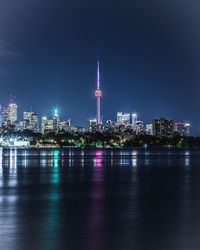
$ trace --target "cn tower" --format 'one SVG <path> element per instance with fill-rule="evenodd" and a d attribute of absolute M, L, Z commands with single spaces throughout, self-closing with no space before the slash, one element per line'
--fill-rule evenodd
<path fill-rule="evenodd" d="M 99 61 L 97 64 L 97 88 L 95 92 L 95 96 L 97 99 L 97 124 L 101 124 L 101 115 L 100 104 L 100 100 L 102 96 L 102 92 L 100 88 L 100 74 L 99 65 Z"/>

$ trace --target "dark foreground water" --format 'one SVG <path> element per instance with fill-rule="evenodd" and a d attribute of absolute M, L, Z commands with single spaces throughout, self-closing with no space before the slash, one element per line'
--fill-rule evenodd
<path fill-rule="evenodd" d="M 164 249 L 187 250 L 200 250 L 200 151 L 196 150 L 83 150 L 42 149 L 36 150 L 13 150 L 0 149 L 0 250 L 41 250 L 61 249 L 78 250 L 160 250 Z"/>

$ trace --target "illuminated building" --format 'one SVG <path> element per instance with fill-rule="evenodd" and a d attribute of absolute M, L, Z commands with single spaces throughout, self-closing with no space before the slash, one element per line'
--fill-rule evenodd
<path fill-rule="evenodd" d="M 8 107 L 3 107 L 2 110 L 2 116 L 3 124 L 5 125 L 9 123 L 10 112 L 10 108 Z"/>
<path fill-rule="evenodd" d="M 97 129 L 97 119 L 90 119 L 88 123 L 88 130 L 91 132 L 95 132 Z"/>
<path fill-rule="evenodd" d="M 26 119 L 24 119 L 23 122 L 23 130 L 28 129 L 29 129 L 30 123 L 30 121 Z"/>
<path fill-rule="evenodd" d="M 41 132 L 44 133 L 44 132 L 47 128 L 47 124 L 48 122 L 47 117 L 42 117 L 41 126 Z"/>
<path fill-rule="evenodd" d="M 23 129 L 31 129 L 31 117 L 33 113 L 34 112 L 24 112 L 23 115 Z"/>
<path fill-rule="evenodd" d="M 31 117 L 31 128 L 34 132 L 38 132 L 38 114 L 37 113 L 33 113 Z"/>
<path fill-rule="evenodd" d="M 125 113 L 123 114 L 122 112 L 118 112 L 117 115 L 117 124 L 120 125 L 126 125 L 126 126 L 130 125 L 130 113 Z"/>
<path fill-rule="evenodd" d="M 28 129 L 34 131 L 34 132 L 38 132 L 38 117 L 37 113 L 31 112 L 24 112 L 23 115 L 24 121 L 23 119 L 24 124 L 23 125 L 24 129 Z"/>
<path fill-rule="evenodd" d="M 135 128 L 136 134 L 142 133 L 144 129 L 144 125 L 143 121 L 136 121 Z"/>
<path fill-rule="evenodd" d="M 48 119 L 47 118 L 46 130 L 50 132 L 51 131 L 53 131 L 55 126 L 54 121 L 54 119 L 50 119 L 52 118 Z"/>
<path fill-rule="evenodd" d="M 166 120 L 165 118 L 161 118 L 158 120 L 159 119 L 155 119 L 152 121 L 153 135 L 163 136 L 167 136 L 175 134 L 174 133 L 174 121 L 172 120 Z"/>
<path fill-rule="evenodd" d="M 69 130 L 70 126 L 70 119 L 67 121 L 60 121 L 59 124 L 59 130 L 61 131 L 65 131 L 65 132 Z"/>
<path fill-rule="evenodd" d="M 59 128 L 59 118 L 58 111 L 59 110 L 55 109 L 53 111 L 53 129 L 56 130 Z"/>
<path fill-rule="evenodd" d="M 176 133 L 181 136 L 190 136 L 190 123 L 186 123 L 178 122 L 179 123 L 175 123 L 174 128 Z"/>
<path fill-rule="evenodd" d="M 152 135 L 153 133 L 152 124 L 146 124 L 146 128 L 145 131 L 147 135 Z"/>
<path fill-rule="evenodd" d="M 136 113 L 132 113 L 131 117 L 132 115 L 132 126 L 135 131 L 136 129 L 137 115 Z"/>
<path fill-rule="evenodd" d="M 9 106 L 9 119 L 11 123 L 12 124 L 16 122 L 17 120 L 17 108 L 18 108 L 16 104 L 15 103 L 11 103 Z"/>
<path fill-rule="evenodd" d="M 98 61 L 97 68 L 97 90 L 95 92 L 95 96 L 97 99 L 97 123 L 99 126 L 102 122 L 101 121 L 101 113 L 100 104 L 100 100 L 102 96 L 102 92 L 100 88 L 100 72 L 99 67 L 99 63 Z"/>
<path fill-rule="evenodd" d="M 33 112 L 24 112 L 23 115 L 23 119 L 26 120 L 31 121 L 31 117 L 33 114 Z"/>

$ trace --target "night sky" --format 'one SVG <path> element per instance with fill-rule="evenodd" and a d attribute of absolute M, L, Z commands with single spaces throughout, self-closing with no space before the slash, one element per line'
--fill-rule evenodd
<path fill-rule="evenodd" d="M 61 113 L 61 119 L 71 118 L 73 125 L 87 126 L 87 120 L 96 115 L 96 101 L 94 97 L 94 92 L 96 88 L 96 62 L 100 59 L 101 75 L 101 87 L 103 92 L 102 105 L 103 122 L 109 119 L 116 120 L 117 111 L 138 113 L 138 118 L 149 124 L 153 118 L 165 117 L 176 121 L 191 122 L 193 135 L 200 135 L 200 70 L 200 0 L 114 0 L 89 0 L 0 0 L 0 105 L 8 105 L 10 92 L 16 96 L 16 102 L 19 107 L 19 113 L 32 110 L 42 115 L 50 116 L 53 107 L 58 107 Z"/>

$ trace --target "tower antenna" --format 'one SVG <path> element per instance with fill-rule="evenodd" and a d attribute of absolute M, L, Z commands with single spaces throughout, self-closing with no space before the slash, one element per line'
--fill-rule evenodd
<path fill-rule="evenodd" d="M 101 114 L 100 103 L 100 99 L 102 96 L 102 92 L 100 88 L 100 71 L 99 60 L 97 63 L 97 88 L 95 92 L 95 96 L 97 99 L 97 124 L 100 125 L 101 123 Z"/>

